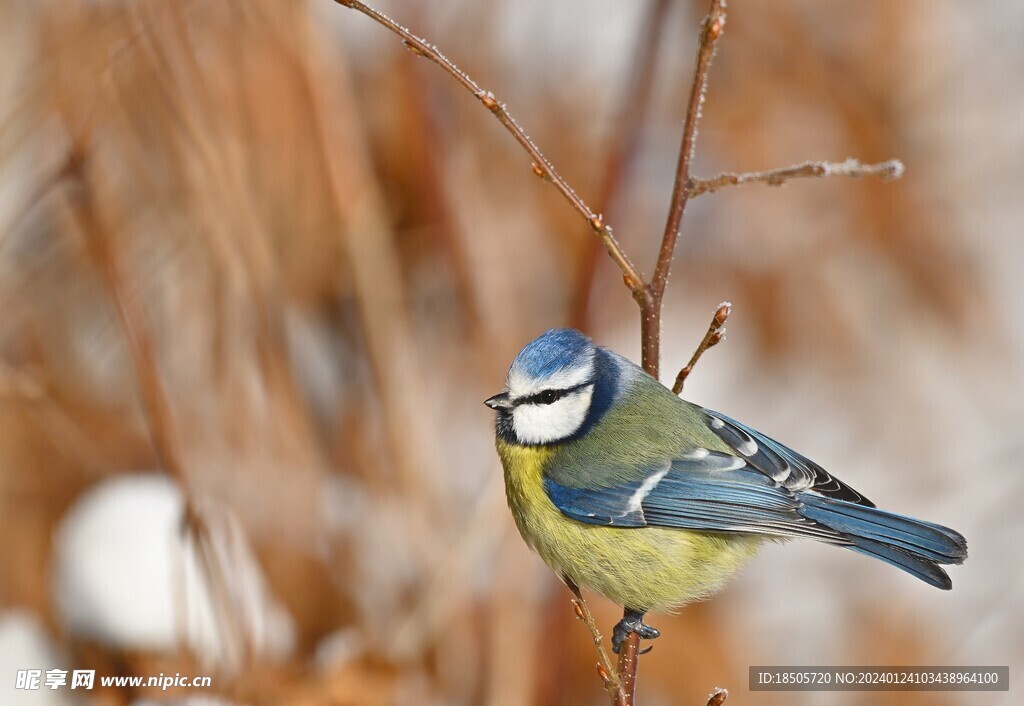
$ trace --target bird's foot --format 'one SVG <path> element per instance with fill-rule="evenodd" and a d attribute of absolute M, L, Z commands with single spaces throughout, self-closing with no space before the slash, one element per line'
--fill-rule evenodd
<path fill-rule="evenodd" d="M 626 640 L 630 633 L 636 633 L 642 639 L 654 639 L 660 636 L 660 631 L 653 627 L 648 625 L 643 622 L 644 613 L 627 609 L 623 618 L 614 626 L 612 638 L 613 653 L 619 654 L 622 643 Z M 651 650 L 651 646 L 640 652 L 641 655 Z"/>

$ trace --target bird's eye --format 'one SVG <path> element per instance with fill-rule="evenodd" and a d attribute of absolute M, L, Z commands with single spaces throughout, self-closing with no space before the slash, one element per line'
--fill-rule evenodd
<path fill-rule="evenodd" d="M 537 395 L 537 400 L 543 405 L 549 405 L 553 403 L 561 397 L 557 390 L 551 389 L 547 389 Z"/>
<path fill-rule="evenodd" d="M 545 390 L 538 394 L 537 399 L 540 404 L 549 405 L 553 403 L 560 398 L 561 395 L 556 390 Z"/>

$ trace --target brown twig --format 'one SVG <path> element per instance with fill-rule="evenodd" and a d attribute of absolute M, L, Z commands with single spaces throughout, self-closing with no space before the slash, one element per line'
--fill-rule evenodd
<path fill-rule="evenodd" d="M 638 661 L 640 653 L 639 644 L 639 635 L 631 632 L 620 647 L 619 658 L 617 668 L 621 686 L 622 696 L 615 706 L 633 706 L 635 701 L 635 695 L 638 667 Z"/>
<path fill-rule="evenodd" d="M 631 69 L 625 76 L 626 82 L 622 91 L 623 97 L 619 106 L 612 142 L 607 155 L 594 202 L 599 210 L 609 214 L 620 195 L 632 156 L 636 150 L 652 92 L 655 65 L 665 30 L 665 19 L 672 4 L 670 0 L 651 0 L 636 41 Z M 599 250 L 588 241 L 582 253 L 582 261 L 578 270 L 569 317 L 570 323 L 578 328 L 585 328 L 593 283 L 599 263 Z"/>
<path fill-rule="evenodd" d="M 585 601 L 579 588 L 573 582 L 566 580 L 566 584 L 574 596 L 572 600 L 576 617 L 585 624 L 592 636 L 598 655 L 597 671 L 614 705 L 622 703 L 624 698 L 624 692 L 618 673 L 609 656 L 603 642 L 603 637 L 598 628 L 596 622 Z"/>
<path fill-rule="evenodd" d="M 688 186 L 689 197 L 693 198 L 725 187 L 759 182 L 772 186 L 782 186 L 788 180 L 798 178 L 840 176 L 853 178 L 874 177 L 889 180 L 900 178 L 904 172 L 904 164 L 898 159 L 875 164 L 863 164 L 858 160 L 851 158 L 843 162 L 818 162 L 810 161 L 787 167 L 757 172 L 736 173 L 725 172 L 708 179 L 690 178 Z"/>
<path fill-rule="evenodd" d="M 712 0 L 708 14 L 702 22 L 693 77 L 681 142 L 672 197 L 661 244 L 652 279 L 647 288 L 649 295 L 648 302 L 643 307 L 641 323 L 642 351 L 642 365 L 647 372 L 658 378 L 659 367 L 661 306 L 680 229 L 680 225 L 689 195 L 690 169 L 709 71 L 716 43 L 723 31 L 726 23 L 725 0 Z"/>
<path fill-rule="evenodd" d="M 724 340 L 726 331 L 723 327 L 731 312 L 731 302 L 722 302 L 716 311 L 703 338 L 688 363 L 681 369 L 676 378 L 672 390 L 675 395 L 681 394 L 685 381 L 704 352 Z"/>
<path fill-rule="evenodd" d="M 335 2 L 364 14 L 402 38 L 404 45 L 416 55 L 425 57 L 440 67 L 477 98 L 488 109 L 530 156 L 534 173 L 553 184 L 556 188 L 587 221 L 594 232 L 601 240 L 609 254 L 623 272 L 624 282 L 638 302 L 643 306 L 649 297 L 641 276 L 619 245 L 613 234 L 611 226 L 605 224 L 601 215 L 594 213 L 558 172 L 509 113 L 504 103 L 500 102 L 491 92 L 483 89 L 434 46 L 411 32 L 386 15 L 356 0 L 335 0 Z"/>

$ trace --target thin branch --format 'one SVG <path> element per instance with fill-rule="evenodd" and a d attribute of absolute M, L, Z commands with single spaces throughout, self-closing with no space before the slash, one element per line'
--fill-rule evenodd
<path fill-rule="evenodd" d="M 623 96 L 618 109 L 614 134 L 605 162 L 595 201 L 596 207 L 606 213 L 610 212 L 621 192 L 629 166 L 640 139 L 641 130 L 650 104 L 656 62 L 665 33 L 665 20 L 672 5 L 671 0 L 651 0 L 634 46 L 631 69 L 625 76 L 625 84 L 622 89 Z M 582 253 L 582 259 L 576 280 L 574 297 L 569 316 L 570 323 L 578 328 L 585 328 L 594 277 L 597 271 L 599 250 L 588 241 Z"/>
<path fill-rule="evenodd" d="M 731 312 L 731 303 L 726 301 L 721 303 L 715 313 L 705 335 L 686 366 L 681 369 L 677 376 L 672 389 L 673 393 L 677 395 L 681 394 L 685 381 L 704 352 L 724 340 L 726 331 L 723 327 Z"/>
<path fill-rule="evenodd" d="M 597 671 L 614 705 L 622 703 L 625 697 L 617 671 L 603 643 L 603 637 L 599 630 L 592 614 L 578 587 L 570 581 L 565 582 L 574 596 L 572 602 L 577 618 L 583 622 L 591 633 L 598 655 Z"/>
<path fill-rule="evenodd" d="M 690 169 L 709 71 L 716 43 L 723 31 L 726 21 L 725 0 L 712 0 L 708 14 L 702 22 L 693 77 L 678 159 L 675 180 L 666 223 L 653 275 L 647 290 L 649 297 L 641 315 L 641 362 L 645 370 L 657 379 L 659 373 L 661 305 L 680 229 L 682 218 L 689 195 Z"/>
<path fill-rule="evenodd" d="M 621 644 L 617 668 L 622 696 L 615 706 L 634 706 L 638 664 L 640 652 L 639 643 L 639 635 L 632 631 Z"/>
<path fill-rule="evenodd" d="M 722 34 L 726 23 L 725 0 L 712 0 L 708 14 L 702 23 L 693 78 L 681 142 L 672 197 L 661 246 L 651 283 L 652 289 L 659 294 L 664 291 L 688 196 L 689 171 L 694 151 L 698 125 L 704 101 L 708 75 L 716 43 Z"/>
<path fill-rule="evenodd" d="M 903 175 L 905 169 L 902 161 L 894 159 L 875 164 L 863 164 L 858 160 L 851 158 L 843 162 L 818 162 L 810 161 L 787 167 L 757 172 L 735 173 L 727 171 L 709 179 L 691 178 L 688 184 L 688 196 L 692 198 L 727 187 L 751 183 L 764 183 L 770 186 L 780 186 L 790 179 L 814 177 L 842 176 L 851 178 L 878 177 L 885 181 L 897 179 Z"/>
<path fill-rule="evenodd" d="M 649 297 L 641 275 L 623 251 L 614 236 L 610 225 L 605 224 L 601 215 L 594 213 L 559 173 L 509 113 L 504 103 L 500 102 L 491 92 L 483 89 L 467 74 L 460 69 L 434 46 L 377 10 L 355 0 L 334 0 L 339 4 L 362 13 L 402 38 L 404 45 L 414 54 L 425 57 L 440 67 L 477 98 L 496 118 L 530 156 L 534 173 L 551 183 L 587 221 L 594 232 L 601 240 L 609 254 L 623 272 L 624 282 L 640 305 L 644 307 Z"/>

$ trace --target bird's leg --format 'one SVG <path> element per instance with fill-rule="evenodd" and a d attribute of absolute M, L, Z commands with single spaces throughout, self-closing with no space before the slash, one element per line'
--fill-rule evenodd
<path fill-rule="evenodd" d="M 654 639 L 660 636 L 660 631 L 644 623 L 643 619 L 645 612 L 637 611 L 627 607 L 624 611 L 624 617 L 614 627 L 612 639 L 613 651 L 618 655 L 621 645 L 631 633 L 636 633 L 643 639 Z M 650 647 L 642 652 L 650 651 Z"/>

